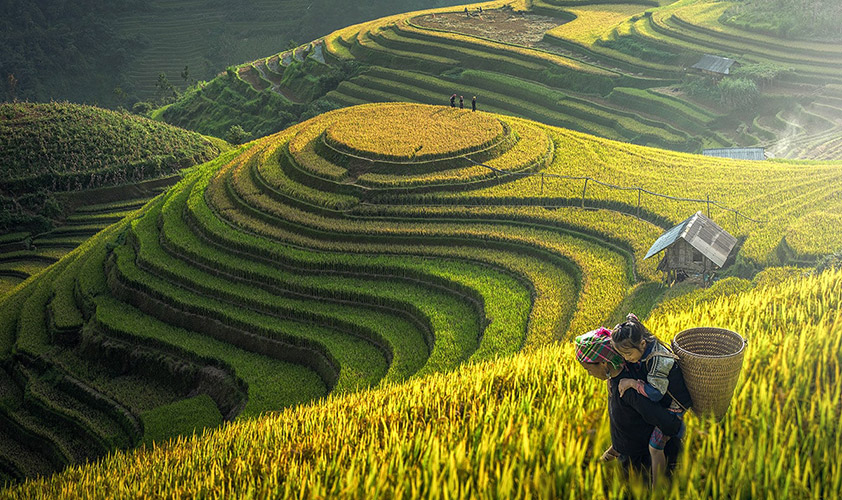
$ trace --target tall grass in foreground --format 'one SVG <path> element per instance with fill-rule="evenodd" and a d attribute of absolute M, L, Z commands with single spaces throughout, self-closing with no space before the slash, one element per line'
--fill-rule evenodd
<path fill-rule="evenodd" d="M 467 365 L 451 373 L 433 375 L 357 394 L 331 397 L 319 403 L 228 426 L 205 435 L 134 453 L 117 453 L 92 466 L 72 468 L 54 477 L 36 480 L 0 494 L 9 498 L 63 497 L 197 497 L 393 498 L 410 497 L 439 498 L 620 498 L 649 496 L 639 482 L 627 483 L 615 464 L 602 464 L 597 459 L 608 443 L 605 384 L 589 377 L 575 362 L 571 346 L 566 343 L 487 362 Z M 648 325 L 664 339 L 688 326 L 716 325 L 735 329 L 750 338 L 743 373 L 728 415 L 720 424 L 689 415 L 686 451 L 673 483 L 657 496 L 672 498 L 835 498 L 842 489 L 842 437 L 840 375 L 842 364 L 842 271 L 831 271 L 731 295 L 699 308 L 651 318 Z"/>

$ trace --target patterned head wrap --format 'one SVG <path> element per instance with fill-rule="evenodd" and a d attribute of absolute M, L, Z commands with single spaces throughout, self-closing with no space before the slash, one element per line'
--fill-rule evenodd
<path fill-rule="evenodd" d="M 575 338 L 576 352 L 576 357 L 578 361 L 586 363 L 595 363 L 606 362 L 614 369 L 620 368 L 624 362 L 623 358 L 613 347 L 611 343 L 611 330 L 602 327 Z"/>

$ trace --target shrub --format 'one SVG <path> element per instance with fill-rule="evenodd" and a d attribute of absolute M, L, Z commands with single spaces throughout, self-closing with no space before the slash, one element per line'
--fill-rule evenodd
<path fill-rule="evenodd" d="M 132 112 L 139 115 L 147 116 L 155 107 L 151 102 L 145 101 L 141 101 L 136 103 L 132 106 Z"/>
<path fill-rule="evenodd" d="M 751 109 L 757 102 L 760 93 L 754 81 L 743 77 L 736 78 L 725 78 L 719 82 L 718 86 L 720 93 L 720 100 L 725 106 L 743 110 Z"/>
<path fill-rule="evenodd" d="M 226 139 L 229 143 L 238 145 L 246 142 L 251 138 L 251 134 L 246 131 L 239 125 L 232 125 L 229 129 L 226 135 Z"/>

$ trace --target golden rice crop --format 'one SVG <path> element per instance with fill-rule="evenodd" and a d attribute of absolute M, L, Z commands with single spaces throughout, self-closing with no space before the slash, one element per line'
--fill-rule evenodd
<path fill-rule="evenodd" d="M 790 225 L 786 234 L 786 242 L 797 254 L 819 256 L 827 253 L 831 250 L 842 248 L 842 215 L 838 212 L 819 211 L 807 214 Z M 830 207 L 822 207 L 826 209 Z"/>
<path fill-rule="evenodd" d="M 329 497 L 333 498 L 406 497 L 445 498 L 643 498 L 649 494 L 638 485 L 626 483 L 614 464 L 603 464 L 597 459 L 608 443 L 604 384 L 590 378 L 574 361 L 572 345 L 565 343 L 499 360 L 468 365 L 459 370 L 357 394 L 328 397 L 325 401 L 230 425 L 204 435 L 133 453 L 117 453 L 94 465 L 71 468 L 54 477 L 37 479 L 4 493 L 10 498 L 71 497 L 230 497 L 235 495 L 265 498 Z M 656 493 L 661 498 L 705 498 L 723 496 L 750 498 L 835 498 L 842 489 L 842 466 L 837 458 L 842 449 L 842 386 L 838 383 L 842 366 L 842 271 L 833 271 L 720 298 L 715 304 L 649 319 L 649 325 L 665 338 L 688 326 L 712 324 L 737 330 L 749 338 L 745 366 L 729 412 L 721 424 L 689 414 L 686 450 L 673 483 Z"/>
<path fill-rule="evenodd" d="M 592 5 L 568 9 L 576 16 L 575 20 L 548 31 L 550 35 L 575 42 L 589 47 L 596 41 L 611 31 L 619 24 L 633 16 L 642 12 L 649 7 L 642 5 L 610 4 L 602 5 Z"/>
<path fill-rule="evenodd" d="M 791 224 L 800 218 L 837 206 L 842 184 L 842 170 L 837 163 L 794 163 L 770 161 L 755 162 L 720 159 L 653 149 L 594 137 L 559 128 L 546 127 L 556 144 L 556 154 L 546 173 L 593 178 L 617 186 L 639 188 L 669 196 L 714 201 L 761 222 L 754 223 L 712 205 L 711 216 L 722 227 L 736 236 L 746 236 L 746 241 L 741 251 L 744 255 L 765 265 L 779 263 L 775 249 Z M 507 200 L 540 198 L 542 180 L 538 177 L 529 177 L 483 189 L 460 193 L 444 193 L 436 196 L 443 200 L 457 200 L 462 197 Z M 706 212 L 707 203 L 678 201 L 643 193 L 640 197 L 641 208 L 677 223 L 699 210 Z M 629 212 L 635 213 L 638 201 L 638 191 L 612 189 L 592 182 L 587 185 L 585 204 L 590 200 L 625 203 Z M 548 178 L 544 179 L 543 198 L 581 199 L 584 185 L 582 180 Z M 825 253 L 839 250 L 838 245 L 826 248 Z"/>
<path fill-rule="evenodd" d="M 343 118 L 330 124 L 325 131 L 325 140 L 329 143 L 361 154 L 368 157 L 404 160 L 420 160 L 436 158 L 482 149 L 501 139 L 504 133 L 503 124 L 491 115 L 438 106 L 400 103 L 389 104 L 377 103 L 356 107 L 353 113 L 346 113 Z"/>
<path fill-rule="evenodd" d="M 517 143 L 499 155 L 483 162 L 483 165 L 504 171 L 536 170 L 548 163 L 552 156 L 553 144 L 543 129 L 534 126 L 525 121 L 506 117 L 505 123 L 518 138 Z M 484 166 L 475 165 L 468 167 L 408 175 L 366 173 L 357 178 L 360 184 L 379 188 L 386 187 L 404 187 L 426 185 L 465 183 L 491 178 L 496 174 Z"/>

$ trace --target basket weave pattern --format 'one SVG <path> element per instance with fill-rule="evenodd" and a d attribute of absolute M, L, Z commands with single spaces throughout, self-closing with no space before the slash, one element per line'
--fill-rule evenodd
<path fill-rule="evenodd" d="M 723 418 L 728 408 L 740 374 L 745 351 L 746 340 L 734 331 L 711 327 L 689 328 L 678 333 L 672 341 L 673 352 L 679 357 L 679 364 L 693 403 L 693 410 L 698 414 L 713 414 L 719 421 Z"/>

